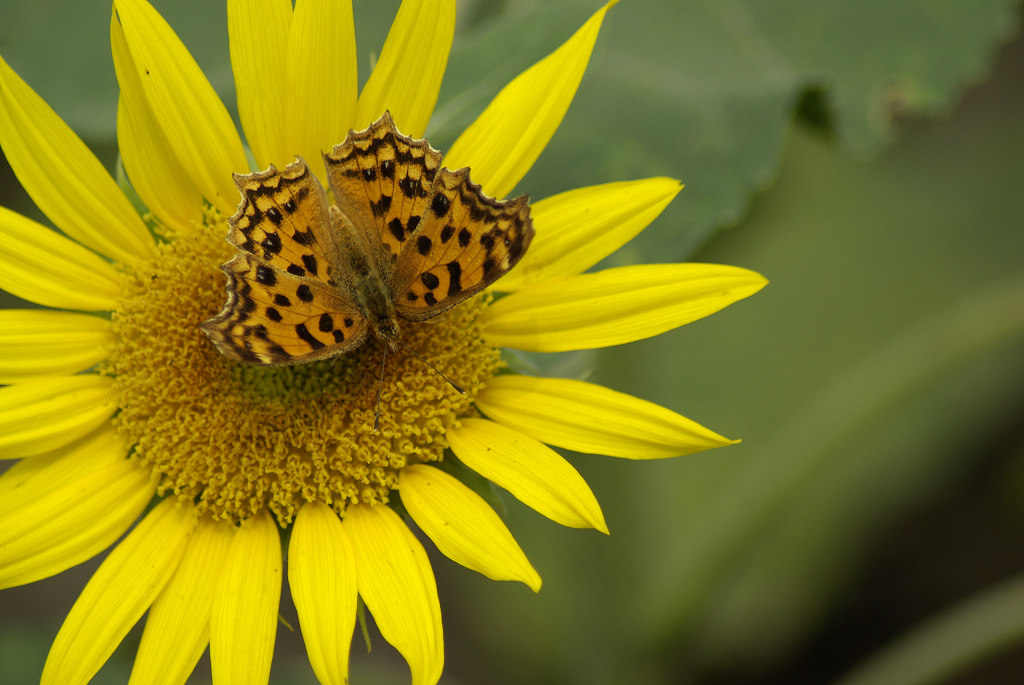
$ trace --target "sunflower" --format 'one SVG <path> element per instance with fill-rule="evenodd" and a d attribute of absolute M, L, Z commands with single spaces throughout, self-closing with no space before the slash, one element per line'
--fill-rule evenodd
<path fill-rule="evenodd" d="M 288 367 L 252 366 L 226 359 L 199 328 L 225 301 L 221 265 L 232 253 L 223 236 L 240 200 L 231 174 L 290 162 L 298 156 L 311 160 L 390 110 L 403 134 L 421 138 L 430 120 L 454 35 L 455 0 L 403 1 L 368 82 L 358 90 L 352 4 L 336 0 L 228 0 L 229 41 L 245 147 L 228 113 L 179 38 L 146 0 L 115 0 L 110 38 L 120 93 L 116 136 L 127 181 L 119 185 L 82 142 L 4 61 L 0 60 L 0 146 L 23 187 L 59 232 L 0 207 L 0 288 L 40 307 L 0 312 L 0 458 L 17 460 L 0 478 L 0 585 L 10 587 L 47 578 L 113 547 L 71 609 L 53 643 L 41 680 L 62 685 L 87 682 L 148 610 L 131 683 L 184 682 L 208 645 L 214 683 L 268 682 L 285 570 L 312 668 L 323 683 L 347 683 L 348 652 L 361 598 L 385 639 L 409 662 L 413 684 L 438 682 L 444 661 L 440 606 L 426 550 L 404 521 L 409 517 L 444 555 L 495 580 L 519 580 L 537 592 L 541 579 L 493 509 L 465 481 L 472 470 L 559 524 L 608 532 L 600 508 L 581 475 L 551 447 L 633 459 L 673 457 L 734 442 L 658 405 L 580 380 L 537 377 L 507 371 L 500 348 L 545 352 L 600 348 L 653 336 L 712 313 L 764 287 L 762 276 L 740 268 L 705 264 L 656 264 L 587 271 L 646 227 L 682 188 L 674 179 L 650 178 L 576 189 L 532 204 L 535 240 L 520 264 L 488 290 L 434 321 L 403 325 L 403 343 L 458 378 L 463 395 L 412 355 L 392 354 L 382 383 L 378 374 L 384 350 L 377 340 L 332 359 Z M 585 70 L 608 5 L 556 50 L 509 83 L 444 154 L 444 167 L 470 167 L 473 181 L 497 199 L 510 193 L 537 158 L 564 116 Z M 382 388 L 379 431 L 374 428 L 374 399 Z"/>

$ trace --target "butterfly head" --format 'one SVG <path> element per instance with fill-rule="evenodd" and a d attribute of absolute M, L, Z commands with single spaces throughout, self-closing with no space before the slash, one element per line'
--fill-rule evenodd
<path fill-rule="evenodd" d="M 400 333 L 398 324 L 394 317 L 389 318 L 382 318 L 373 323 L 373 328 L 374 334 L 387 345 L 392 352 L 397 351 L 400 344 L 399 332 Z"/>

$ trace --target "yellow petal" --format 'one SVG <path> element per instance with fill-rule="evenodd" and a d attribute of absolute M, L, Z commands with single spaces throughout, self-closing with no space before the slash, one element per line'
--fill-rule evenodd
<path fill-rule="evenodd" d="M 181 163 L 151 109 L 116 15 L 112 13 L 110 30 L 112 55 L 120 89 L 117 116 L 118 146 L 124 168 L 133 188 L 150 212 L 166 225 L 178 232 L 186 232 L 200 223 L 203 217 L 203 195 L 192 181 L 189 171 Z"/>
<path fill-rule="evenodd" d="M 476 400 L 477 407 L 490 418 L 548 444 L 580 452 L 635 459 L 648 459 L 673 457 L 735 443 L 664 407 L 597 385 L 569 379 L 540 378 L 517 375 L 503 375 L 492 378 Z"/>
<path fill-rule="evenodd" d="M 211 615 L 210 654 L 213 682 L 218 683 L 268 683 L 275 639 L 282 578 L 281 544 L 277 526 L 266 510 L 243 523 L 234 535 L 216 592 Z"/>
<path fill-rule="evenodd" d="M 292 5 L 290 0 L 227 0 L 229 42 L 232 68 L 235 79 L 239 116 L 248 142 L 259 168 L 266 168 L 274 160 L 284 163 L 290 162 L 294 153 L 286 148 L 287 138 L 285 108 L 289 104 L 286 100 L 286 72 L 289 29 L 292 17 Z"/>
<path fill-rule="evenodd" d="M 87 435 L 60 447 L 51 452 L 28 459 L 17 460 L 0 476 L 0 502 L 17 489 L 43 471 L 55 474 L 63 473 L 63 469 L 71 470 L 70 464 L 84 463 L 80 457 L 73 457 L 73 455 L 90 455 L 115 441 L 123 445 L 111 424 L 105 424 Z M 48 471 L 57 462 L 61 463 L 60 470 Z M 123 447 L 120 456 L 124 457 L 128 451 L 127 447 Z M 70 476 L 71 481 L 77 476 Z"/>
<path fill-rule="evenodd" d="M 209 643 L 211 608 L 219 578 L 227 556 L 234 532 L 234 526 L 224 522 L 201 521 L 196 527 L 173 577 L 150 609 L 129 681 L 130 685 L 185 683 Z"/>
<path fill-rule="evenodd" d="M 14 310 L 0 310 L 0 384 L 9 384 L 47 375 L 70 375 L 91 367 L 106 357 L 113 338 L 108 320 L 86 314 L 41 310 L 18 309 Z"/>
<path fill-rule="evenodd" d="M 95 556 L 122 535 L 139 516 L 155 494 L 156 482 L 151 480 L 149 471 L 125 459 L 127 449 L 110 429 L 95 434 L 55 453 L 19 463 L 0 477 L 0 588 L 21 585 L 54 575 Z M 37 463 L 43 468 L 33 469 Z"/>
<path fill-rule="evenodd" d="M 195 520 L 191 510 L 177 506 L 174 500 L 166 500 L 149 513 L 129 535 L 115 548 L 93 576 L 70 611 L 52 645 L 41 679 L 42 684 L 62 685 L 87 682 L 100 668 L 130 629 L 139 619 L 170 579 L 182 556 Z"/>
<path fill-rule="evenodd" d="M 444 166 L 453 169 L 470 166 L 473 180 L 481 185 L 485 192 L 497 198 L 505 197 L 528 171 L 560 124 L 575 94 L 588 62 L 604 16 L 614 0 L 600 9 L 567 41 L 555 51 L 511 81 L 452 145 L 444 159 Z"/>
<path fill-rule="evenodd" d="M 598 502 L 581 475 L 556 452 L 538 441 L 520 432 L 485 419 L 463 419 L 461 427 L 449 431 L 446 436 L 453 453 L 468 467 L 508 491 L 519 500 L 539 513 L 562 525 L 578 528 L 592 527 L 607 534 L 608 530 Z"/>
<path fill-rule="evenodd" d="M 117 434 L 112 425 L 107 424 L 89 434 L 50 452 L 16 462 L 0 476 L 0 515 L 5 516 L 44 493 L 47 487 L 57 488 L 73 484 L 94 467 L 98 467 L 121 461 L 128 455 L 128 448 Z M 40 488 L 38 493 L 32 488 Z"/>
<path fill-rule="evenodd" d="M 151 111 L 183 167 L 189 171 L 196 186 L 210 203 L 227 215 L 233 214 L 237 208 L 239 195 L 231 173 L 248 171 L 248 164 L 238 134 L 226 109 L 184 45 L 155 9 L 143 0 L 115 0 L 115 12 L 123 30 L 130 57 L 139 78 Z"/>
<path fill-rule="evenodd" d="M 577 275 L 533 285 L 511 294 L 490 306 L 481 317 L 484 338 L 496 346 L 543 352 L 589 349 L 613 346 L 651 337 L 711 314 L 760 290 L 768 282 L 761 275 L 738 267 L 694 263 L 678 264 L 636 265 Z"/>
<path fill-rule="evenodd" d="M 319 682 L 325 685 L 343 685 L 348 682 L 349 649 L 355 624 L 357 593 L 355 555 L 340 518 L 324 503 L 310 503 L 303 506 L 296 518 L 289 543 L 288 576 L 292 597 L 297 610 L 303 637 L 310 663 Z"/>
<path fill-rule="evenodd" d="M 106 261 L 76 243 L 41 225 L 5 208 L 0 207 L 0 288 L 31 302 L 49 307 L 94 311 L 115 309 L 122 290 L 122 281 L 116 270 Z"/>
<path fill-rule="evenodd" d="M 288 146 L 281 158 L 269 160 L 278 165 L 290 163 L 297 154 L 307 160 L 323 182 L 325 178 L 320 155 L 345 139 L 355 115 L 357 95 L 357 69 L 356 46 L 351 0 L 297 0 L 289 31 L 288 42 L 286 118 L 287 122 Z"/>
<path fill-rule="evenodd" d="M 522 582 L 536 592 L 540 590 L 541 580 L 510 532 L 494 511 L 482 498 L 453 477 L 433 467 L 419 464 L 403 468 L 400 473 L 399 488 L 403 503 L 415 522 L 434 542 L 440 551 L 452 560 L 493 580 L 514 580 Z"/>
<path fill-rule="evenodd" d="M 369 506 L 360 504 L 347 507 L 343 524 L 354 549 L 359 593 L 372 614 L 383 637 L 399 651 L 409 664 L 413 685 L 434 685 L 439 679 L 443 668 L 444 654 L 440 607 L 434 578 L 426 552 L 395 512 L 383 505 Z"/>
<path fill-rule="evenodd" d="M 117 184 L 100 162 L 59 116 L 0 58 L 0 144 L 9 164 L 22 185 L 42 212 L 68 236 L 104 255 L 125 263 L 154 254 L 154 244 L 147 228 Z"/>
<path fill-rule="evenodd" d="M 390 111 L 398 129 L 406 135 L 416 138 L 422 137 L 436 103 L 454 35 L 456 8 L 455 0 L 404 0 L 393 23 L 378 60 L 359 97 L 357 114 L 353 128 L 361 130 L 380 117 L 386 109 Z"/>
<path fill-rule="evenodd" d="M 531 204 L 531 216 L 536 235 L 526 254 L 511 272 L 494 283 L 493 289 L 508 292 L 547 280 L 582 273 L 632 239 L 659 215 L 683 187 L 675 179 L 658 178 L 610 183 L 571 190 Z"/>
<path fill-rule="evenodd" d="M 0 387 L 0 459 L 22 458 L 42 454 L 61 447 L 87 434 L 108 420 L 117 408 L 110 396 L 111 378 L 103 376 L 86 374 L 77 376 L 41 378 L 10 386 Z"/>

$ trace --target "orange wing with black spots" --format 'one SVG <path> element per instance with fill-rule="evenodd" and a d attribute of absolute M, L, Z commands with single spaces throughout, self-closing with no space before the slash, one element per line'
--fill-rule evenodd
<path fill-rule="evenodd" d="M 469 178 L 469 168 L 452 171 L 441 168 L 442 155 L 424 140 L 415 140 L 400 134 L 388 112 L 363 132 L 353 132 L 324 158 L 336 204 L 352 222 L 385 280 L 398 315 L 408 320 L 419 321 L 438 315 L 487 286 L 514 266 L 525 252 L 533 236 L 527 196 L 508 201 L 498 201 L 488 197 Z"/>
<path fill-rule="evenodd" d="M 342 239 L 331 226 L 325 191 L 301 158 L 280 171 L 271 166 L 266 172 L 234 176 L 242 196 L 238 211 L 229 220 L 228 239 L 240 252 L 222 267 L 227 277 L 228 298 L 220 314 L 200 325 L 226 357 L 245 362 L 274 365 L 300 363 L 328 358 L 363 343 L 369 328 L 353 297 L 341 266 Z"/>
<path fill-rule="evenodd" d="M 488 286 L 510 270 L 524 255 L 534 236 L 527 195 L 508 201 L 497 201 L 483 194 L 480 187 L 469 180 L 469 168 L 456 171 L 443 169 L 438 174 L 422 220 L 400 255 L 392 281 L 396 310 L 403 319 L 419 321 L 438 315 Z"/>
<path fill-rule="evenodd" d="M 422 218 L 443 156 L 423 139 L 415 140 L 398 132 L 390 114 L 386 113 L 364 131 L 350 133 L 344 142 L 336 146 L 324 159 L 335 204 L 351 221 L 361 235 L 367 249 L 381 269 L 388 269 L 405 247 Z"/>
<path fill-rule="evenodd" d="M 240 253 L 222 267 L 228 278 L 228 300 L 220 314 L 200 325 L 225 356 L 240 361 L 256 364 L 279 365 L 309 362 L 329 358 L 364 343 L 369 328 L 367 319 L 359 313 L 351 298 L 315 279 L 297 276 L 262 262 L 251 255 Z"/>
<path fill-rule="evenodd" d="M 319 182 L 303 160 L 300 158 L 280 171 L 273 166 L 264 172 L 233 175 L 242 197 L 237 213 L 229 219 L 228 241 L 244 252 L 249 253 L 264 263 L 297 276 L 308 276 L 328 283 L 330 278 L 326 271 L 339 260 L 339 242 L 330 227 L 326 194 Z"/>

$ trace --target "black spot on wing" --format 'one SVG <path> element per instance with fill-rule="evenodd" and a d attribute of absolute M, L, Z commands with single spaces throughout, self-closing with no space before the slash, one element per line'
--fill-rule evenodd
<path fill-rule="evenodd" d="M 401 220 L 396 217 L 391 220 L 388 224 L 388 228 L 394 238 L 400 242 L 405 240 L 405 232 Z"/>
<path fill-rule="evenodd" d="M 296 290 L 296 294 L 299 299 L 304 302 L 311 302 L 313 299 L 313 294 L 311 290 L 308 285 L 302 283 Z"/>
<path fill-rule="evenodd" d="M 496 270 L 498 265 L 496 261 L 492 258 L 488 257 L 484 262 L 483 267 L 484 277 L 489 278 L 493 275 Z"/>
<path fill-rule="evenodd" d="M 305 325 L 300 323 L 295 326 L 295 331 L 299 338 L 306 342 L 315 350 L 325 347 L 324 343 L 323 343 L 312 335 L 308 330 Z"/>
<path fill-rule="evenodd" d="M 419 189 L 417 182 L 413 179 L 407 176 L 402 179 L 397 183 L 404 196 L 408 198 L 412 198 L 416 196 Z"/>
<path fill-rule="evenodd" d="M 461 280 L 461 266 L 457 261 L 453 261 L 446 264 L 449 274 L 449 280 L 448 297 L 456 295 L 462 291 Z"/>
<path fill-rule="evenodd" d="M 428 272 L 424 272 L 421 277 L 421 282 L 430 290 L 437 288 L 440 282 L 438 277 L 432 273 Z"/>
<path fill-rule="evenodd" d="M 247 297 L 240 300 L 240 305 L 238 310 L 239 314 L 239 320 L 243 320 L 249 316 L 257 307 L 256 302 L 252 299 Z"/>
<path fill-rule="evenodd" d="M 315 256 L 311 254 L 302 255 L 302 260 L 306 270 L 314 276 L 318 275 L 318 263 Z"/>
<path fill-rule="evenodd" d="M 450 206 L 450 203 L 447 197 L 440 193 L 437 193 L 434 197 L 431 203 L 431 208 L 434 214 L 439 217 L 443 217 L 447 213 Z"/>
<path fill-rule="evenodd" d="M 378 217 L 388 212 L 392 203 L 392 197 L 389 195 L 381 195 L 379 201 L 375 202 L 371 202 L 371 210 L 375 217 Z"/>
<path fill-rule="evenodd" d="M 282 247 L 281 239 L 277 233 L 268 233 L 260 245 L 264 248 L 266 258 L 267 257 L 278 254 Z"/>
<path fill-rule="evenodd" d="M 270 267 L 263 265 L 257 265 L 255 276 L 256 281 L 268 287 L 272 287 L 276 285 L 277 279 L 273 271 Z"/>

